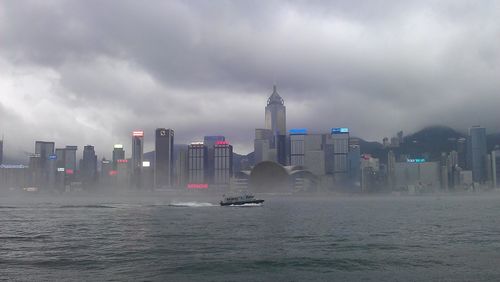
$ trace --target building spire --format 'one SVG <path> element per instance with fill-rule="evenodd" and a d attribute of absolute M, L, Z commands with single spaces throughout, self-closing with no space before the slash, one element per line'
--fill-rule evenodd
<path fill-rule="evenodd" d="M 276 85 L 273 85 L 273 91 L 271 95 L 268 100 L 268 105 L 273 104 L 279 104 L 284 105 L 284 101 L 280 95 L 278 94 Z"/>

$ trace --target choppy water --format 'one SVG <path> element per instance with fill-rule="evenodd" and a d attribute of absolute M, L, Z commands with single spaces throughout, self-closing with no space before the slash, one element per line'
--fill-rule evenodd
<path fill-rule="evenodd" d="M 216 206 L 216 201 L 197 200 L 193 197 L 182 201 L 159 197 L 93 199 L 85 197 L 70 200 L 58 198 L 0 199 L 0 280 L 65 280 L 119 281 L 130 280 L 181 281 L 298 281 L 313 280 L 430 281 L 500 281 L 500 196 L 495 195 L 473 196 L 373 197 L 271 198 L 261 207 L 241 208 Z"/>

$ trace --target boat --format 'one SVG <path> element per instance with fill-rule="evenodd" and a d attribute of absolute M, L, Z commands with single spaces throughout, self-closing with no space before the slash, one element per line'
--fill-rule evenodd
<path fill-rule="evenodd" d="M 224 198 L 220 203 L 221 206 L 236 206 L 248 204 L 260 204 L 264 202 L 264 200 L 260 199 L 255 199 L 254 195 L 244 194 L 246 195 L 236 196 L 224 197 Z"/>

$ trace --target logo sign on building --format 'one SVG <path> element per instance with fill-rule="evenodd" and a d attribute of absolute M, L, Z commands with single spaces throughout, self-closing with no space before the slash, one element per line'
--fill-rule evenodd
<path fill-rule="evenodd" d="M 215 145 L 229 145 L 229 142 L 227 141 L 217 141 L 216 140 Z"/>
<path fill-rule="evenodd" d="M 57 159 L 57 155 L 53 154 L 52 154 L 48 156 L 48 159 L 51 160 L 56 160 Z"/>
<path fill-rule="evenodd" d="M 67 169 L 65 170 L 67 175 L 73 175 L 74 174 L 74 170 L 72 169 Z"/>
<path fill-rule="evenodd" d="M 143 137 L 144 135 L 144 131 L 142 131 L 136 130 L 138 131 L 133 131 L 132 134 L 132 136 L 137 137 Z"/>
<path fill-rule="evenodd" d="M 307 133 L 307 129 L 305 128 L 299 128 L 295 129 L 290 129 L 289 132 L 290 135 L 306 135 Z"/>
<path fill-rule="evenodd" d="M 121 144 L 115 144 L 114 147 L 116 149 L 122 149 L 123 147 L 123 145 Z"/>
<path fill-rule="evenodd" d="M 113 176 L 118 174 L 118 171 L 116 170 L 113 170 L 109 171 L 108 175 L 109 173 L 109 176 Z"/>
<path fill-rule="evenodd" d="M 126 159 L 119 159 L 118 158 L 117 163 L 128 163 L 128 160 Z"/>
<path fill-rule="evenodd" d="M 420 158 L 416 159 L 407 159 L 407 163 L 424 163 L 427 161 L 423 158 Z"/>
<path fill-rule="evenodd" d="M 331 134 L 342 134 L 349 133 L 349 129 L 347 128 L 332 128 L 331 130 Z"/>
<path fill-rule="evenodd" d="M 151 163 L 150 165 L 150 161 L 143 161 L 142 166 L 145 167 L 150 167 Z"/>
<path fill-rule="evenodd" d="M 65 170 L 64 166 L 63 168 L 57 168 L 57 171 L 60 172 L 64 172 Z"/>
<path fill-rule="evenodd" d="M 188 185 L 187 183 L 187 188 L 190 189 L 206 189 L 208 188 L 208 184 L 206 183 L 189 183 Z"/>

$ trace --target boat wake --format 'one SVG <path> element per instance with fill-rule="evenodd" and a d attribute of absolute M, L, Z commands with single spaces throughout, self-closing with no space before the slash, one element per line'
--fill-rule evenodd
<path fill-rule="evenodd" d="M 172 202 L 167 206 L 176 207 L 211 207 L 216 206 L 216 205 L 206 202 Z"/>
<path fill-rule="evenodd" d="M 228 205 L 228 207 L 262 207 L 263 205 L 263 203 L 245 203 L 247 204 L 232 205 Z"/>

